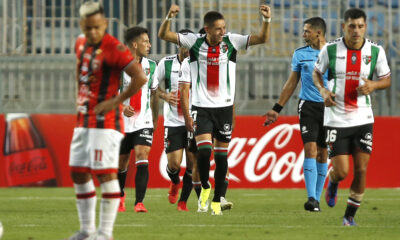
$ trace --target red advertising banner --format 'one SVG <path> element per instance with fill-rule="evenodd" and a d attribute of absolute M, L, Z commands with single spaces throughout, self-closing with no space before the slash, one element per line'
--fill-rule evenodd
<path fill-rule="evenodd" d="M 68 164 L 70 143 L 75 122 L 75 115 L 51 114 L 8 114 L 0 116 L 0 187 L 17 186 L 72 186 Z M 263 126 L 264 117 L 255 116 L 237 116 L 232 140 L 229 148 L 228 157 L 230 176 L 230 188 L 304 188 L 303 174 L 302 167 L 304 154 L 297 117 L 289 117 L 281 116 L 278 122 L 268 127 Z M 400 177 L 397 172 L 400 167 L 400 155 L 397 148 L 400 144 L 400 117 L 377 117 L 375 121 L 374 132 L 373 152 L 369 163 L 367 177 L 367 187 L 372 188 L 387 187 L 385 188 L 400 187 Z M 149 158 L 149 187 L 162 188 L 169 186 L 169 180 L 165 170 L 168 159 L 163 151 L 163 120 L 160 116 Z M 134 187 L 134 181 L 135 169 L 132 163 L 127 178 L 127 187 Z M 339 187 L 348 187 L 353 179 L 350 173 L 346 180 Z M 211 169 L 210 176 L 213 176 L 215 165 L 211 158 Z"/>

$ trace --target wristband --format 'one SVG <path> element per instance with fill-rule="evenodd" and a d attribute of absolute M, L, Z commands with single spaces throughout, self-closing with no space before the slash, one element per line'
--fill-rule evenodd
<path fill-rule="evenodd" d="M 278 113 L 280 113 L 280 112 L 283 108 L 284 107 L 279 104 L 277 103 L 276 102 L 272 109 L 273 110 Z"/>
<path fill-rule="evenodd" d="M 165 19 L 167 21 L 171 21 L 172 18 L 168 18 L 168 14 Z"/>
<path fill-rule="evenodd" d="M 270 23 L 271 22 L 271 18 L 265 18 L 263 15 L 262 18 L 263 22 L 267 22 Z"/>

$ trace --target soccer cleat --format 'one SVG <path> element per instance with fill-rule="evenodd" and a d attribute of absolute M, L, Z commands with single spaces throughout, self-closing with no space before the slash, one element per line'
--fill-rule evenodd
<path fill-rule="evenodd" d="M 168 199 L 171 204 L 175 204 L 177 202 L 179 195 L 179 184 L 175 184 L 171 183 L 170 185 L 170 189 L 168 193 Z"/>
<path fill-rule="evenodd" d="M 87 240 L 113 240 L 113 237 L 110 237 L 105 234 L 104 234 L 100 232 L 97 233 L 88 238 Z"/>
<path fill-rule="evenodd" d="M 180 211 L 189 211 L 189 209 L 188 209 L 185 201 L 179 201 L 177 205 L 177 210 Z"/>
<path fill-rule="evenodd" d="M 319 206 L 319 202 L 312 197 L 309 197 L 307 202 L 304 205 L 304 209 L 311 212 L 317 212 L 321 211 Z"/>
<path fill-rule="evenodd" d="M 325 194 L 325 198 L 326 202 L 329 207 L 334 207 L 336 205 L 337 199 L 337 194 L 338 184 L 334 184 L 329 181 L 328 184 Z"/>
<path fill-rule="evenodd" d="M 77 232 L 73 235 L 67 239 L 65 240 L 86 240 L 88 239 L 90 235 L 88 233 L 79 231 Z"/>
<path fill-rule="evenodd" d="M 221 207 L 221 203 L 219 202 L 211 202 L 211 215 L 223 215 L 222 212 Z"/>
<path fill-rule="evenodd" d="M 118 212 L 124 212 L 126 211 L 125 200 L 126 195 L 125 192 L 123 197 L 120 197 L 120 204 L 119 202 Z"/>
<path fill-rule="evenodd" d="M 228 201 L 223 197 L 220 197 L 220 203 L 221 209 L 222 211 L 229 210 L 233 208 L 233 203 Z"/>
<path fill-rule="evenodd" d="M 211 191 L 211 187 L 207 189 L 204 189 L 202 186 L 202 188 L 198 202 L 198 212 L 207 212 L 208 210 L 209 203 L 208 199 Z"/>
<path fill-rule="evenodd" d="M 139 202 L 135 205 L 134 210 L 134 211 L 138 213 L 139 212 L 148 212 L 148 210 L 147 210 L 142 202 Z"/>
<path fill-rule="evenodd" d="M 357 225 L 354 220 L 354 217 L 350 217 L 348 218 L 344 217 L 343 220 L 343 226 L 357 226 Z"/>

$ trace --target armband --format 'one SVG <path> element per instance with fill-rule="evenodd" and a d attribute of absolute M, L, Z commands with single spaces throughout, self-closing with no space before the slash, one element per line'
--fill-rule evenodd
<path fill-rule="evenodd" d="M 279 104 L 277 103 L 276 102 L 272 109 L 273 110 L 278 113 L 280 113 L 280 112 L 283 108 L 284 107 Z"/>

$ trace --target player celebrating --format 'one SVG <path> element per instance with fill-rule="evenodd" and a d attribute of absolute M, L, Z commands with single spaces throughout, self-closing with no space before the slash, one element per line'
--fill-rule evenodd
<path fill-rule="evenodd" d="M 107 23 L 102 5 L 88 0 L 79 9 L 80 19 L 80 25 L 84 35 L 77 38 L 75 48 L 77 59 L 78 92 L 77 103 L 77 124 L 74 131 L 70 149 L 70 158 L 71 176 L 73 181 L 77 199 L 77 207 L 81 230 L 68 239 L 73 240 L 89 239 L 96 240 L 104 239 L 108 240 L 112 239 L 113 224 L 116 218 L 119 201 L 120 190 L 117 179 L 118 153 L 122 136 L 123 124 L 120 114 L 122 110 L 120 104 L 139 90 L 146 80 L 139 64 L 134 62 L 129 50 L 116 39 L 110 35 L 106 33 Z M 96 216 L 96 193 L 91 173 L 96 175 L 100 183 L 102 195 L 99 226 L 97 232 L 95 224 Z M 126 87 L 124 92 L 118 95 L 120 73 L 123 69 L 132 79 L 131 83 Z"/>
<path fill-rule="evenodd" d="M 148 212 L 143 203 L 145 195 L 149 176 L 148 167 L 148 158 L 152 143 L 153 135 L 153 129 L 158 118 L 158 100 L 156 96 L 156 92 L 158 85 L 156 74 L 156 63 L 146 57 L 150 50 L 151 45 L 149 41 L 148 33 L 147 29 L 140 27 L 133 27 L 128 29 L 125 33 L 124 39 L 133 56 L 136 57 L 142 66 L 143 71 L 148 79 L 147 84 L 143 85 L 140 91 L 129 99 L 124 102 L 124 108 L 123 112 L 125 125 L 125 131 L 126 135 L 121 144 L 118 178 L 121 189 L 121 201 L 119 211 L 125 211 L 125 195 L 124 190 L 130 155 L 131 150 L 134 149 L 135 153 L 135 160 L 136 170 L 135 183 L 136 197 L 134 210 L 137 212 Z M 123 88 L 127 87 L 130 83 L 131 79 L 125 72 L 123 75 Z"/>
<path fill-rule="evenodd" d="M 372 148 L 373 124 L 374 120 L 371 105 L 370 93 L 378 89 L 383 89 L 390 86 L 390 71 L 384 49 L 370 40 L 364 37 L 367 26 L 366 21 L 366 15 L 363 10 L 354 8 L 346 11 L 344 15 L 344 22 L 341 27 L 345 36 L 331 42 L 324 46 L 315 65 L 315 69 L 313 74 L 314 82 L 319 90 L 325 102 L 324 125 L 327 129 L 327 139 L 329 153 L 332 163 L 332 168 L 329 174 L 329 183 L 325 194 L 328 205 L 332 207 L 336 204 L 338 182 L 342 180 L 347 176 L 349 169 L 349 155 L 352 154 L 354 165 L 354 176 L 347 202 L 347 206 L 343 220 L 343 226 L 356 226 L 354 219 L 356 212 L 359 207 L 364 195 L 366 180 L 366 171 Z M 323 85 L 321 74 L 325 72 L 329 69 L 328 84 L 328 90 Z M 377 77 L 378 81 L 372 81 L 374 73 Z"/>
<path fill-rule="evenodd" d="M 179 80 L 183 75 L 183 63 L 188 56 L 188 49 L 180 46 L 178 54 L 166 57 L 160 60 L 157 70 L 157 75 L 159 83 L 164 82 L 166 93 L 173 94 L 174 98 L 164 102 L 164 120 L 165 132 L 164 136 L 165 142 L 165 150 L 168 159 L 167 172 L 171 180 L 170 188 L 168 198 L 170 203 L 173 204 L 178 200 L 179 192 L 179 186 L 180 180 L 179 176 L 180 168 L 183 156 L 183 151 L 185 148 L 186 156 L 186 170 L 183 179 L 183 183 L 181 195 L 177 207 L 178 211 L 188 211 L 186 203 L 190 195 L 192 187 L 192 166 L 195 158 L 193 153 L 189 152 L 187 148 L 188 139 L 187 138 L 188 135 L 186 130 L 180 102 L 178 100 L 180 95 L 179 86 Z M 187 33 L 192 31 L 184 29 L 178 32 L 180 33 Z M 185 77 L 188 77 L 190 82 L 190 75 L 185 73 Z M 186 71 L 190 71 L 190 69 L 186 67 Z"/>
<path fill-rule="evenodd" d="M 301 134 L 304 146 L 305 156 L 303 167 L 304 175 L 308 198 L 308 200 L 304 205 L 305 210 L 312 211 L 320 211 L 319 203 L 325 180 L 327 169 L 327 153 L 325 139 L 325 132 L 323 125 L 324 102 L 318 90 L 313 83 L 312 72 L 320 50 L 325 45 L 326 41 L 324 36 L 326 31 L 326 25 L 323 19 L 319 17 L 314 17 L 304 21 L 303 31 L 303 37 L 307 46 L 296 49 L 293 55 L 292 62 L 292 71 L 282 90 L 278 103 L 274 105 L 273 109 L 266 113 L 267 118 L 264 125 L 268 125 L 276 121 L 281 110 L 293 93 L 300 79 L 302 87 L 299 96 L 300 100 L 298 106 Z M 326 87 L 327 76 L 327 72 L 324 76 L 324 84 Z"/>
<path fill-rule="evenodd" d="M 269 37 L 271 14 L 270 8 L 265 5 L 260 5 L 260 11 L 263 18 L 263 22 L 259 35 L 252 35 L 226 34 L 225 20 L 222 14 L 214 11 L 208 12 L 204 17 L 205 35 L 189 33 L 182 34 L 170 31 L 171 20 L 179 11 L 178 5 L 172 5 L 165 20 L 160 27 L 159 38 L 179 45 L 188 48 L 190 52 L 190 70 L 192 82 L 192 112 L 195 116 L 196 126 L 195 136 L 198 149 L 197 158 L 200 177 L 202 185 L 202 192 L 199 200 L 200 210 L 206 212 L 208 208 L 208 199 L 211 188 L 208 182 L 209 178 L 210 160 L 212 148 L 212 139 L 214 135 L 214 153 L 216 166 L 214 178 L 215 182 L 215 191 L 211 206 L 213 215 L 221 215 L 220 199 L 228 166 L 227 159 L 227 153 L 232 131 L 232 116 L 235 85 L 235 69 L 237 50 L 246 49 L 250 45 L 265 43 Z M 193 120 L 189 120 L 188 124 L 192 126 Z"/>

